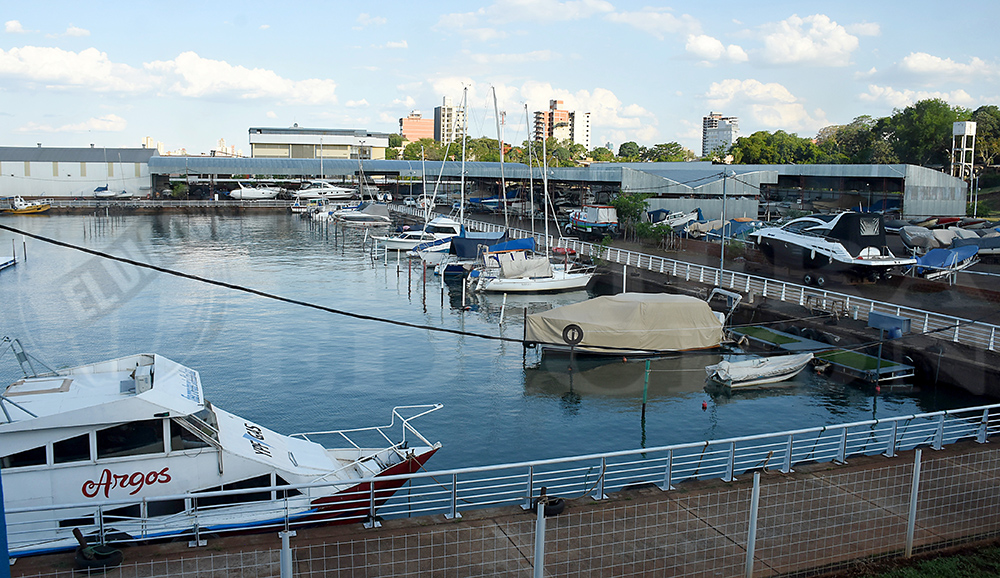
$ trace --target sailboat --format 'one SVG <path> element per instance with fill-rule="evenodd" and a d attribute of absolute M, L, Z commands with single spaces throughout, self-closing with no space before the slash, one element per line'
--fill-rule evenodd
<path fill-rule="evenodd" d="M 534 256 L 529 249 L 511 248 L 506 244 L 488 248 L 483 254 L 483 266 L 470 273 L 469 281 L 473 291 L 505 293 L 534 293 L 576 290 L 586 288 L 593 277 L 596 267 L 583 267 L 567 258 L 561 263 L 553 264 L 551 260 L 551 247 L 549 232 L 549 215 L 546 142 L 543 137 L 543 197 L 545 228 L 545 256 Z"/>

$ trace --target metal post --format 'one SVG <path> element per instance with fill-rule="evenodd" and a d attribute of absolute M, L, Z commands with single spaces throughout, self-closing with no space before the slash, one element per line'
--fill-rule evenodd
<path fill-rule="evenodd" d="M 445 515 L 446 519 L 457 519 L 462 517 L 457 508 L 457 474 L 453 474 L 452 477 L 451 498 L 450 513 Z"/>
<path fill-rule="evenodd" d="M 754 472 L 749 518 L 749 526 L 748 530 L 745 574 L 747 578 L 753 578 L 753 571 L 757 525 L 758 510 L 760 493 L 760 472 Z"/>
<path fill-rule="evenodd" d="M 730 443 L 729 456 L 727 462 L 727 466 L 725 475 L 723 479 L 727 482 L 731 482 L 735 480 L 734 473 L 735 451 L 735 445 L 736 445 L 735 441 Z"/>
<path fill-rule="evenodd" d="M 627 265 L 623 264 L 623 269 L 622 267 L 623 275 L 623 281 L 622 292 L 625 293 L 626 291 L 627 268 Z"/>
<path fill-rule="evenodd" d="M 2 484 L 2 474 L 0 474 L 0 554 L 9 559 L 9 549 L 7 535 L 5 516 L 5 511 Z M 9 563 L 0 562 L 0 578 L 11 578 Z"/>
<path fill-rule="evenodd" d="M 888 441 L 886 451 L 884 455 L 889 458 L 894 457 L 895 453 L 895 448 L 897 437 L 898 420 L 894 420 L 892 423 L 891 433 L 891 437 Z"/>
<path fill-rule="evenodd" d="M 534 578 L 544 578 L 544 558 L 545 536 L 546 523 L 544 515 L 545 504 L 543 499 L 538 499 L 536 506 L 537 513 L 536 515 L 535 538 L 534 569 L 533 574 Z"/>
<path fill-rule="evenodd" d="M 720 277 L 723 270 L 724 272 L 725 248 L 726 211 L 726 201 L 727 197 L 726 192 L 727 170 L 723 170 L 723 188 L 722 192 L 723 198 L 721 219 L 722 223 L 720 254 Z"/>
<path fill-rule="evenodd" d="M 983 410 L 983 413 L 980 425 L 977 434 L 977 443 L 986 443 L 987 439 L 987 434 L 989 422 L 989 408 Z M 0 499 L 2 499 L 2 495 L 0 495 Z"/>
<path fill-rule="evenodd" d="M 672 472 L 673 451 L 671 448 L 668 452 L 664 478 L 664 482 L 662 488 L 664 491 L 674 489 L 671 484 Z"/>
<path fill-rule="evenodd" d="M 282 543 L 279 560 L 280 568 L 280 574 L 281 578 L 292 578 L 293 566 L 293 558 L 289 538 L 296 535 L 296 531 L 283 531 L 279 533 Z"/>
<path fill-rule="evenodd" d="M 932 448 L 936 450 L 941 450 L 943 447 L 943 434 L 945 418 L 945 414 L 943 412 L 939 417 L 939 418 L 935 435 L 933 443 Z"/>
<path fill-rule="evenodd" d="M 788 437 L 786 444 L 785 457 L 783 465 L 781 471 L 786 474 L 792 472 L 793 440 L 793 436 L 791 433 Z"/>
<path fill-rule="evenodd" d="M 908 558 L 912 556 L 912 551 L 916 517 L 917 511 L 917 504 L 921 462 L 922 450 L 916 448 L 914 459 L 914 467 L 911 485 L 910 500 L 908 516 L 907 527 L 905 550 L 905 557 Z"/>
<path fill-rule="evenodd" d="M 642 405 L 642 409 L 641 416 L 643 420 L 645 419 L 647 399 L 649 377 L 650 371 L 650 361 L 648 358 L 645 362 L 645 372 Z"/>

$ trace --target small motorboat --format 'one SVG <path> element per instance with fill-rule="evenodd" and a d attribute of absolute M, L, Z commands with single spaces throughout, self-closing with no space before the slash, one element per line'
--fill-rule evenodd
<path fill-rule="evenodd" d="M 31 214 L 40 213 L 48 211 L 51 207 L 50 201 L 46 200 L 28 201 L 18 195 L 7 200 L 8 204 L 7 206 L 0 208 L 0 212 L 11 214 Z"/>
<path fill-rule="evenodd" d="M 812 352 L 803 354 L 763 357 L 739 361 L 725 361 L 704 367 L 709 381 L 732 388 L 739 388 L 780 382 L 788 380 L 799 374 L 814 357 Z"/>

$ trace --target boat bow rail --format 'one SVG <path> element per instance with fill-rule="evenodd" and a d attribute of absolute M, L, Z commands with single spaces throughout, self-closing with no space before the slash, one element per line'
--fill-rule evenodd
<path fill-rule="evenodd" d="M 360 428 L 298 433 L 288 436 L 306 440 L 330 447 L 322 442 L 322 438 L 337 437 L 346 442 L 352 447 L 359 450 L 365 447 L 375 447 L 370 445 L 367 446 L 357 438 L 371 434 L 375 434 L 402 455 L 402 450 L 406 449 L 414 437 L 427 446 L 435 445 L 422 435 L 410 422 L 442 408 L 443 404 L 428 404 L 422 405 L 398 406 L 392 409 L 390 425 L 374 426 Z M 400 430 L 398 440 L 394 440 L 389 433 L 396 428 Z M 412 439 L 406 438 L 408 433 Z"/>
<path fill-rule="evenodd" d="M 639 268 L 703 284 L 740 292 L 749 296 L 758 296 L 792 303 L 833 314 L 848 315 L 866 321 L 870 312 L 880 312 L 910 318 L 912 329 L 934 337 L 977 348 L 996 351 L 1000 348 L 1000 326 L 964 318 L 807 286 L 689 262 L 641 253 L 613 247 L 607 247 L 570 238 L 549 236 L 548 244 L 574 250 L 580 255 L 601 259 L 606 262 Z M 547 244 L 543 235 L 524 230 L 510 229 L 493 223 L 467 220 L 466 225 L 482 232 L 508 230 L 512 237 L 534 237 L 541 246 Z M 394 206 L 392 210 L 413 214 L 409 207 Z"/>

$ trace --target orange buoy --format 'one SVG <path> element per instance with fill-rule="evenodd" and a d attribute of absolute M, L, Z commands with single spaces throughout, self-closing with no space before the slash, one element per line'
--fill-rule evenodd
<path fill-rule="evenodd" d="M 707 410 L 708 405 L 707 402 L 708 401 L 703 401 L 702 406 L 703 411 Z"/>

